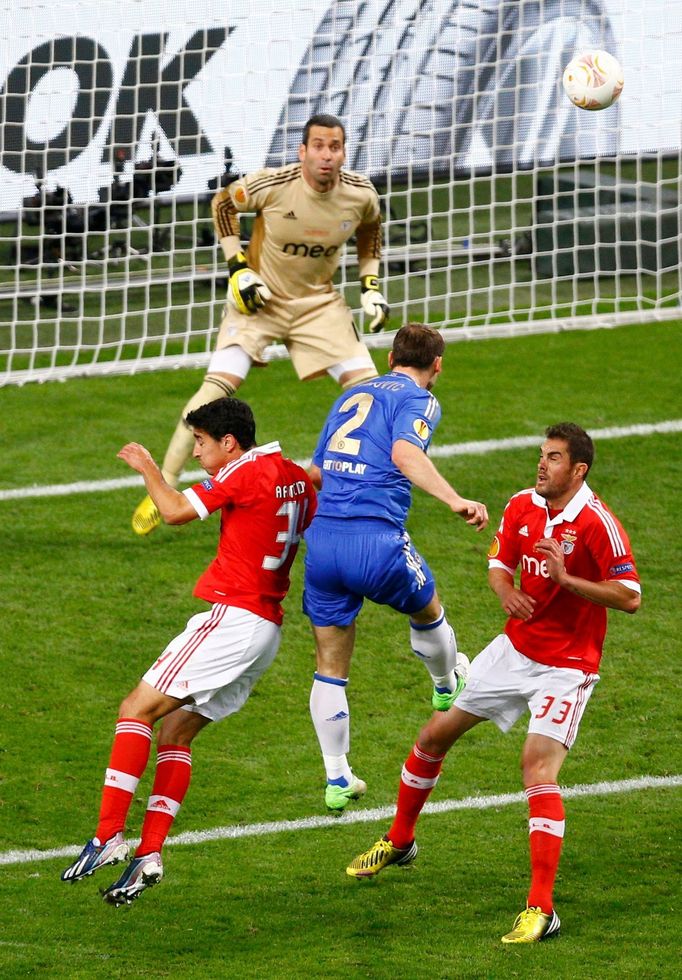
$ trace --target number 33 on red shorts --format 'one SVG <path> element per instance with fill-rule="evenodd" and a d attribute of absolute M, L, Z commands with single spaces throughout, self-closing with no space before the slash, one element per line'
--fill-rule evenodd
<path fill-rule="evenodd" d="M 515 722 L 529 709 L 530 713 L 528 732 L 548 736 L 570 748 L 576 739 L 580 722 L 591 693 L 600 678 L 597 673 L 587 673 L 579 669 L 549 666 L 530 659 L 517 651 L 505 634 L 500 634 L 473 660 L 467 686 L 455 703 L 460 709 L 493 721 L 504 732 L 509 731 Z"/>

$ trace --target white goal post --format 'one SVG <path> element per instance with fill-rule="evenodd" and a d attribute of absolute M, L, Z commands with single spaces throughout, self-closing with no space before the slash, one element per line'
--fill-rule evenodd
<path fill-rule="evenodd" d="M 371 176 L 381 196 L 385 222 L 382 286 L 391 304 L 392 329 L 409 319 L 433 323 L 450 339 L 617 325 L 655 319 L 682 319 L 680 183 L 682 168 L 682 0 L 256 0 L 242 5 L 206 0 L 24 0 L 5 7 L 0 39 L 0 384 L 207 364 L 221 317 L 227 271 L 213 235 L 209 200 L 220 183 L 262 166 L 279 166 L 295 159 L 304 121 L 318 111 L 339 115 L 347 129 L 347 166 Z M 624 65 L 625 88 L 619 103 L 601 112 L 580 111 L 561 91 L 562 68 L 578 50 L 606 48 Z M 337 281 L 354 310 L 360 307 L 353 244 L 343 257 Z M 390 334 L 365 337 L 372 346 L 389 345 Z M 283 347 L 274 346 L 271 357 L 287 356 Z"/>

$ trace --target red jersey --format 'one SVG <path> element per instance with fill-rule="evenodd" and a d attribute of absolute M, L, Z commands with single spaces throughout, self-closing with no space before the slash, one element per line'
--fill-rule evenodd
<path fill-rule="evenodd" d="M 535 542 L 544 537 L 553 537 L 560 542 L 567 572 L 590 581 L 620 581 L 639 593 L 639 580 L 629 541 L 619 521 L 584 483 L 562 512 L 551 514 L 544 499 L 531 488 L 516 494 L 507 505 L 498 531 L 488 555 L 490 568 L 504 568 L 513 575 L 520 564 L 520 589 L 537 601 L 533 616 L 527 622 L 510 616 L 505 627 L 505 632 L 517 650 L 532 660 L 552 666 L 577 668 L 587 672 L 596 672 L 600 661 L 607 622 L 607 609 L 562 588 L 549 577 L 545 559 L 534 550 Z"/>
<path fill-rule="evenodd" d="M 251 449 L 238 459 L 225 466 L 214 476 L 197 483 L 183 492 L 202 520 L 218 509 L 222 509 L 220 535 L 217 556 L 199 579 L 193 594 L 212 603 L 220 603 L 246 609 L 279 625 L 283 618 L 282 601 L 288 590 L 290 582 L 289 574 L 301 536 L 311 521 L 316 509 L 316 493 L 307 473 L 293 461 L 283 458 L 277 442 Z"/>

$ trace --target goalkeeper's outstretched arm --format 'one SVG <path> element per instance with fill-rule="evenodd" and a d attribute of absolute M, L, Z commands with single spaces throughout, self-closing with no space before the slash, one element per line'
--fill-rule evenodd
<path fill-rule="evenodd" d="M 249 268 L 246 258 L 241 249 L 239 230 L 239 213 L 233 201 L 228 187 L 217 192 L 212 199 L 211 205 L 214 224 L 217 236 L 228 264 L 229 278 L 227 296 L 228 302 L 242 315 L 251 315 L 264 306 L 271 297 L 271 291 L 259 275 Z"/>
<path fill-rule="evenodd" d="M 229 186 L 218 191 L 212 199 L 211 204 L 212 215 L 217 238 L 223 250 L 225 258 L 228 263 L 241 251 L 239 212 L 236 208 L 229 192 Z"/>
<path fill-rule="evenodd" d="M 381 255 L 382 235 L 381 218 L 379 214 L 373 222 L 359 225 L 356 232 L 357 250 L 361 289 L 361 303 L 365 314 L 370 320 L 369 327 L 371 332 L 379 332 L 388 320 L 389 312 L 389 307 L 379 288 L 378 275 Z"/>

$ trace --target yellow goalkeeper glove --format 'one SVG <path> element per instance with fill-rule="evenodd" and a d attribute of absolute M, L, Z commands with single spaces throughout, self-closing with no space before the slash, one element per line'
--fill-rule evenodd
<path fill-rule="evenodd" d="M 240 313 L 247 316 L 256 313 L 271 297 L 271 291 L 261 278 L 253 270 L 249 268 L 244 253 L 238 252 L 228 263 L 229 277 L 227 293 L 227 301 Z"/>
<path fill-rule="evenodd" d="M 374 333 L 380 331 L 388 320 L 389 312 L 389 307 L 383 295 L 379 290 L 377 277 L 372 275 L 364 275 L 361 280 L 361 305 L 366 316 L 370 317 L 369 330 Z"/>

